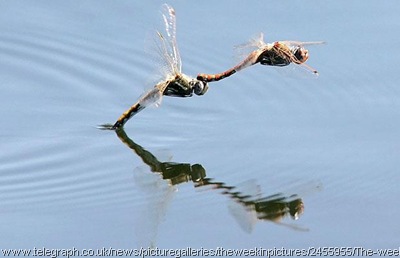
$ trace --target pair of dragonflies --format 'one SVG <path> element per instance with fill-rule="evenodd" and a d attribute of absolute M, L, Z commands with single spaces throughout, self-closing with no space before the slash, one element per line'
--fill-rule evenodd
<path fill-rule="evenodd" d="M 117 129 L 123 127 L 128 120 L 146 107 L 155 104 L 157 107 L 161 102 L 162 96 L 189 97 L 194 94 L 199 95 L 203 95 L 207 92 L 209 82 L 218 81 L 234 74 L 235 73 L 258 63 L 265 65 L 282 67 L 294 64 L 302 67 L 309 71 L 313 74 L 318 75 L 316 70 L 305 64 L 309 57 L 308 50 L 304 47 L 308 45 L 322 44 L 323 42 L 280 41 L 272 43 L 265 43 L 262 35 L 257 39 L 250 41 L 246 46 L 255 48 L 244 60 L 232 68 L 221 73 L 215 74 L 198 74 L 196 79 L 182 73 L 182 65 L 176 38 L 176 18 L 175 11 L 171 6 L 164 4 L 161 10 L 162 16 L 165 26 L 165 35 L 157 31 L 158 42 L 156 48 L 167 67 L 163 67 L 166 72 L 163 80 L 158 83 L 150 90 L 146 92 L 140 97 L 136 103 L 123 113 L 113 125 L 109 124 L 102 127 L 106 129 Z"/>

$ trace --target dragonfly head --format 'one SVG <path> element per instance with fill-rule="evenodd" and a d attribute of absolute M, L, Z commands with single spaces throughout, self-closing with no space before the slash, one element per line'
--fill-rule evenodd
<path fill-rule="evenodd" d="M 299 45 L 293 48 L 292 53 L 293 53 L 295 57 L 295 61 L 294 62 L 298 64 L 301 64 L 307 61 L 309 57 L 308 50 L 307 50 L 303 47 Z"/>
<path fill-rule="evenodd" d="M 204 82 L 200 80 L 199 80 L 194 79 L 190 81 L 189 84 L 192 88 L 195 94 L 198 95 L 203 95 L 207 92 L 208 88 L 208 86 L 207 82 Z"/>

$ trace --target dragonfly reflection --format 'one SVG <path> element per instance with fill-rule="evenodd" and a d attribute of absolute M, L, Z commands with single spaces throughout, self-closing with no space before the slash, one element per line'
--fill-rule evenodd
<path fill-rule="evenodd" d="M 290 224 L 285 224 L 280 221 L 284 218 L 288 216 L 295 220 L 299 218 L 304 213 L 304 204 L 302 198 L 296 194 L 287 195 L 283 193 L 279 193 L 268 196 L 262 196 L 260 193 L 254 194 L 251 189 L 247 191 L 238 186 L 229 185 L 206 176 L 206 171 L 203 166 L 199 164 L 195 164 L 171 162 L 162 162 L 157 159 L 155 155 L 148 151 L 128 137 L 124 130 L 121 128 L 115 131 L 120 140 L 132 150 L 149 166 L 151 171 L 159 175 L 163 181 L 166 181 L 170 187 L 174 187 L 179 184 L 188 182 L 192 182 L 196 188 L 205 188 L 215 190 L 219 193 L 229 197 L 229 200 L 235 204 L 230 207 L 236 210 L 232 211 L 237 220 L 243 219 L 234 214 L 238 214 L 237 208 L 242 209 L 241 213 L 246 213 L 255 215 L 255 221 L 268 221 L 287 226 L 297 230 L 307 230 Z M 238 221 L 239 224 L 243 224 L 243 221 Z"/>

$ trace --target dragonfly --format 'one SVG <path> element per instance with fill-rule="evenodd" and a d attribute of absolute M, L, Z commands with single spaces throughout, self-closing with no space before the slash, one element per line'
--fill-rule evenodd
<path fill-rule="evenodd" d="M 265 43 L 263 39 L 263 33 L 261 33 L 259 37 L 250 41 L 249 43 L 239 46 L 239 48 L 246 48 L 250 47 L 254 49 L 245 59 L 232 68 L 217 74 L 209 74 L 201 73 L 197 75 L 197 79 L 206 82 L 218 81 L 230 76 L 250 66 L 257 64 L 281 67 L 293 64 L 301 66 L 316 76 L 319 72 L 305 63 L 309 57 L 309 51 L 304 47 L 310 45 L 324 44 L 326 42 L 320 41 L 311 42 L 289 41 L 278 41 L 271 43 Z"/>
<path fill-rule="evenodd" d="M 164 24 L 165 24 L 165 35 L 158 31 L 157 32 L 157 36 L 156 50 L 164 65 L 163 69 L 164 73 L 164 79 L 157 83 L 153 88 L 146 92 L 127 110 L 123 113 L 113 125 L 107 124 L 102 126 L 102 128 L 115 130 L 123 127 L 128 120 L 146 107 L 153 105 L 160 106 L 163 95 L 178 97 L 191 97 L 193 93 L 200 96 L 205 94 L 208 89 L 208 84 L 201 80 L 196 79 L 182 73 L 182 63 L 177 44 L 176 35 L 176 15 L 175 11 L 171 6 L 164 4 L 161 8 L 161 12 Z"/>

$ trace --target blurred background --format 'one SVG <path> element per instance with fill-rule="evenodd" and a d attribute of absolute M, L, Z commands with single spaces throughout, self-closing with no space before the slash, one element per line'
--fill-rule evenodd
<path fill-rule="evenodd" d="M 398 248 L 400 229 L 397 219 L 399 190 L 400 100 L 398 60 L 400 3 L 396 1 L 285 1 L 169 1 L 176 11 L 178 43 L 185 75 L 222 72 L 241 60 L 234 46 L 247 42 L 262 32 L 266 42 L 283 40 L 324 41 L 328 44 L 311 46 L 308 64 L 320 72 L 317 79 L 292 67 L 282 68 L 255 65 L 219 82 L 211 83 L 209 91 L 202 97 L 180 98 L 165 97 L 160 108 L 148 108 L 130 120 L 121 132 L 97 130 L 97 125 L 114 122 L 148 88 L 157 83 L 159 66 L 146 39 L 157 30 L 164 31 L 159 8 L 165 1 L 34 1 L 0 1 L 0 147 L 0 248 L 109 248 L 157 247 L 162 248 L 255 248 L 307 248 L 311 246 L 359 246 L 367 248 Z"/>

